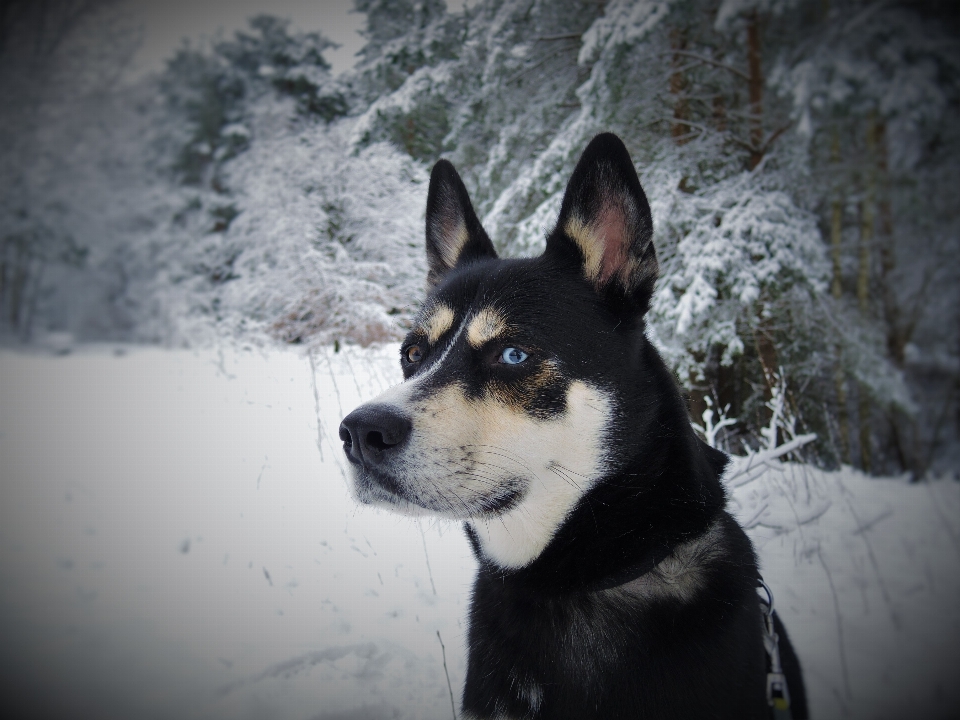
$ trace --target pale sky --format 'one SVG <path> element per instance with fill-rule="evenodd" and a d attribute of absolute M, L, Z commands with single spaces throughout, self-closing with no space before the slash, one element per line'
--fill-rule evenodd
<path fill-rule="evenodd" d="M 189 38 L 193 43 L 217 37 L 229 38 L 238 30 L 247 28 L 247 19 L 262 12 L 290 19 L 294 28 L 303 31 L 319 31 L 342 46 L 338 50 L 326 50 L 324 56 L 331 64 L 335 74 L 351 67 L 355 61 L 354 55 L 363 46 L 363 38 L 356 32 L 364 26 L 364 15 L 352 11 L 354 0 L 130 0 L 130 5 L 145 30 L 144 43 L 134 60 L 134 72 L 138 74 L 161 69 L 165 60 L 178 48 L 183 38 Z"/>
<path fill-rule="evenodd" d="M 291 19 L 293 28 L 303 31 L 320 31 L 327 37 L 341 45 L 340 49 L 325 51 L 324 56 L 333 67 L 334 75 L 355 64 L 355 53 L 363 46 L 363 38 L 356 32 L 364 26 L 364 15 L 352 11 L 354 0 L 129 0 L 129 6 L 142 24 L 145 32 L 144 43 L 134 60 L 133 70 L 136 75 L 163 68 L 163 62 L 178 48 L 183 37 L 195 42 L 220 36 L 226 38 L 247 27 L 247 18 L 264 13 Z M 462 9 L 464 0 L 447 0 L 447 7 L 453 11 Z"/>

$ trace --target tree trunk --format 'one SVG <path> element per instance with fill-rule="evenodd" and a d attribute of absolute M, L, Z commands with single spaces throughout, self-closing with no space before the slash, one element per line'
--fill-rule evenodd
<path fill-rule="evenodd" d="M 871 405 L 868 388 L 862 382 L 859 387 L 858 409 L 859 431 L 859 437 L 861 468 L 865 473 L 870 473 L 872 466 L 872 438 L 870 422 L 871 416 Z"/>
<path fill-rule="evenodd" d="M 865 187 L 864 196 L 860 204 L 860 228 L 857 291 L 858 307 L 865 321 L 870 316 L 870 277 L 871 251 L 874 240 L 875 230 L 876 175 L 875 168 L 876 144 L 876 118 L 872 111 L 867 121 L 866 142 L 867 160 L 865 170 Z M 871 417 L 871 404 L 867 387 L 861 384 L 858 395 L 858 414 L 861 467 L 866 472 L 870 472 L 871 466 L 872 448 L 870 423 Z"/>
<path fill-rule="evenodd" d="M 832 127 L 830 155 L 831 163 L 835 167 L 833 181 L 833 200 L 831 204 L 831 225 L 832 295 L 834 299 L 839 300 L 842 296 L 842 231 L 843 209 L 842 183 L 840 179 L 839 167 L 841 160 L 841 152 L 838 126 L 835 123 Z"/>
<path fill-rule="evenodd" d="M 903 370 L 905 365 L 905 348 L 911 337 L 911 327 L 903 322 L 892 276 L 896 268 L 896 255 L 890 191 L 890 180 L 887 153 L 886 122 L 881 117 L 874 125 L 874 146 L 876 157 L 878 235 L 877 239 L 880 261 L 880 286 L 888 356 L 898 369 Z M 895 407 L 888 414 L 891 433 L 898 460 L 903 468 L 911 471 L 914 480 L 919 480 L 925 472 L 922 453 L 917 446 L 918 433 L 915 420 Z M 914 438 L 914 442 L 907 442 L 910 437 Z"/>
<path fill-rule="evenodd" d="M 748 16 L 747 34 L 748 86 L 750 108 L 749 127 L 749 139 L 751 148 L 748 168 L 752 170 L 756 168 L 763 156 L 763 126 L 762 122 L 763 78 L 762 74 L 759 17 L 755 9 Z"/>
<path fill-rule="evenodd" d="M 850 443 L 849 416 L 847 404 L 847 383 L 846 374 L 843 368 L 842 349 L 839 343 L 836 347 L 835 389 L 837 402 L 840 439 L 841 462 L 850 463 Z M 832 203 L 831 212 L 831 234 L 832 280 L 831 289 L 833 298 L 838 301 L 842 298 L 842 267 L 841 263 L 842 235 L 842 203 L 839 198 L 835 198 Z"/>
<path fill-rule="evenodd" d="M 755 347 L 764 377 L 765 383 L 764 400 L 770 400 L 773 396 L 773 389 L 779 382 L 779 365 L 777 349 L 773 340 L 773 335 L 769 318 L 764 318 L 762 305 L 758 310 L 757 324 L 754 334 Z"/>
<path fill-rule="evenodd" d="M 23 300 L 29 277 L 28 272 L 30 260 L 24 245 L 24 241 L 20 238 L 19 242 L 15 242 L 15 253 L 14 262 L 11 269 L 12 273 L 10 284 L 8 319 L 10 327 L 18 328 L 20 324 Z"/>
<path fill-rule="evenodd" d="M 955 406 L 955 439 L 960 442 L 960 400 L 958 400 Z M 955 375 L 955 381 L 954 385 L 955 389 L 956 397 L 960 399 L 960 372 Z M 957 348 L 955 348 L 960 356 L 960 316 L 958 316 L 958 323 Z"/>
<path fill-rule="evenodd" d="M 843 203 L 840 183 L 836 182 L 831 208 L 830 240 L 831 246 L 832 272 L 831 294 L 836 301 L 840 301 L 843 293 L 842 276 L 842 233 Z M 850 439 L 846 373 L 843 367 L 842 349 L 839 343 L 836 347 L 836 365 L 834 377 L 837 406 L 840 441 L 840 462 L 850 463 Z M 839 166 L 841 155 L 838 129 L 835 124 L 832 129 L 831 146 L 831 161 L 835 166 Z"/>
<path fill-rule="evenodd" d="M 20 328 L 22 341 L 27 342 L 31 339 L 32 331 L 32 325 L 36 310 L 37 303 L 40 295 L 42 283 L 46 262 L 42 257 L 38 261 L 38 266 L 35 275 L 32 289 L 27 300 L 25 317 Z"/>
<path fill-rule="evenodd" d="M 8 320 L 12 328 L 19 328 L 20 321 L 22 302 L 28 278 L 26 269 L 22 265 L 15 268 L 11 287 L 10 302 Z"/>
<path fill-rule="evenodd" d="M 870 265 L 871 255 L 870 251 L 873 240 L 874 226 L 873 203 L 872 193 L 868 190 L 867 195 L 860 204 L 861 226 L 858 246 L 859 254 L 857 285 L 857 297 L 859 310 L 865 318 L 869 316 L 870 304 L 869 286 L 870 280 Z"/>
<path fill-rule="evenodd" d="M 765 399 L 769 400 L 772 396 L 772 389 L 778 384 L 779 372 L 778 356 L 769 325 L 769 321 L 763 318 L 761 309 L 757 327 L 754 334 L 755 346 L 766 383 Z"/>
<path fill-rule="evenodd" d="M 713 118 L 717 131 L 722 133 L 727 131 L 727 119 L 726 102 L 724 96 L 719 93 L 714 96 L 712 103 L 713 113 Z"/>
<path fill-rule="evenodd" d="M 843 205 L 841 200 L 838 196 L 831 202 L 831 246 L 832 274 L 831 293 L 834 298 L 838 300 L 842 297 L 842 221 Z"/>
<path fill-rule="evenodd" d="M 5 317 L 4 314 L 6 307 L 6 301 L 8 289 L 8 271 L 7 254 L 9 246 L 9 242 L 4 242 L 0 249 L 0 317 Z"/>
<path fill-rule="evenodd" d="M 899 370 L 903 368 L 905 360 L 905 347 L 909 339 L 901 326 L 899 307 L 891 278 L 896 265 L 895 246 L 893 230 L 892 210 L 890 196 L 886 140 L 886 121 L 880 120 L 875 127 L 875 147 L 877 156 L 876 169 L 878 178 L 879 194 L 877 205 L 878 213 L 878 246 L 880 258 L 880 274 L 882 299 L 888 352 L 891 359 Z"/>
<path fill-rule="evenodd" d="M 843 368 L 842 359 L 838 352 L 837 365 L 835 371 L 835 386 L 838 411 L 838 420 L 840 440 L 840 462 L 850 464 L 850 443 L 849 418 L 846 375 Z"/>
<path fill-rule="evenodd" d="M 755 346 L 761 366 L 765 381 L 764 396 L 765 401 L 771 400 L 773 396 L 773 388 L 779 383 L 779 373 L 778 356 L 769 325 L 769 321 L 763 318 L 761 308 L 757 327 L 754 334 Z M 771 412 L 767 406 L 761 406 L 759 413 L 759 423 L 761 427 L 769 424 Z"/>
<path fill-rule="evenodd" d="M 685 60 L 683 56 L 675 53 L 672 57 L 673 70 L 669 79 L 670 92 L 673 97 L 673 121 L 671 127 L 671 134 L 677 144 L 682 145 L 690 140 L 690 127 L 685 121 L 689 120 L 689 101 L 686 93 L 688 84 L 683 68 Z M 685 51 L 687 47 L 687 33 L 685 28 L 673 28 L 670 32 L 671 48 L 675 51 Z"/>

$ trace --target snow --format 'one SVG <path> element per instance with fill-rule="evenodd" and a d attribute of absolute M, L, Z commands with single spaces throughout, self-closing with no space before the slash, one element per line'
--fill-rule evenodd
<path fill-rule="evenodd" d="M 0 359 L 3 477 L 0 505 L 0 547 L 3 667 L 19 706 L 50 704 L 61 716 L 86 717 L 334 717 L 366 706 L 370 717 L 441 717 L 451 711 L 437 630 L 447 647 L 451 683 L 461 685 L 464 671 L 460 621 L 474 565 L 459 527 L 410 524 L 388 515 L 359 510 L 347 494 L 336 433 L 341 412 L 360 401 L 359 377 L 366 396 L 394 380 L 397 352 L 392 349 L 316 357 L 317 395 L 323 409 L 318 427 L 309 359 L 295 353 L 174 352 L 131 348 L 122 355 L 85 348 L 64 359 L 4 353 Z"/>
<path fill-rule="evenodd" d="M 831 474 L 804 465 L 772 463 L 750 472 L 742 472 L 745 461 L 737 460 L 728 474 L 733 491 L 732 509 L 751 536 L 761 557 L 761 569 L 803 663 L 813 718 L 854 717 L 872 718 L 953 717 L 960 704 L 956 671 L 960 650 L 960 485 L 952 481 L 933 481 L 911 486 L 905 479 L 868 477 L 850 468 Z"/>
<path fill-rule="evenodd" d="M 590 65 L 598 59 L 604 49 L 635 42 L 645 37 L 666 15 L 670 8 L 671 1 L 663 2 L 647 0 L 640 2 L 633 0 L 615 0 L 605 10 L 603 15 L 598 18 L 584 34 L 578 56 L 578 65 Z"/>
<path fill-rule="evenodd" d="M 724 0 L 717 12 L 715 23 L 715 27 L 719 30 L 727 28 L 735 17 L 754 11 L 761 13 L 781 13 L 793 6 L 797 5 L 797 0 Z"/>
<path fill-rule="evenodd" d="M 465 615 L 475 563 L 458 525 L 406 519 L 359 507 L 349 498 L 336 428 L 343 414 L 399 379 L 396 346 L 299 351 L 235 347 L 192 351 L 106 345 L 78 345 L 67 355 L 0 351 L 0 575 L 0 656 L 8 704 L 43 716 L 122 718 L 450 718 L 453 713 L 443 659 L 457 703 L 465 671 Z M 947 718 L 960 704 L 956 670 L 960 647 L 960 483 L 945 479 L 910 485 L 902 478 L 871 479 L 847 467 L 835 473 L 758 457 L 736 460 L 728 476 L 732 508 L 756 542 L 765 576 L 804 665 L 814 718 Z"/>

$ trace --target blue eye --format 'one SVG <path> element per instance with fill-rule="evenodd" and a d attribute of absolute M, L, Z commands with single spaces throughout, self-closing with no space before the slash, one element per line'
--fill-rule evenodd
<path fill-rule="evenodd" d="M 528 358 L 528 354 L 517 348 L 509 347 L 504 349 L 500 357 L 501 362 L 512 365 L 523 363 Z"/>

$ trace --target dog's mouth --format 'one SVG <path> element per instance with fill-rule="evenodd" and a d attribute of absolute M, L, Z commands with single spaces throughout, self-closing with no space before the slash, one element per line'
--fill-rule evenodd
<path fill-rule="evenodd" d="M 413 501 L 405 495 L 402 485 L 395 479 L 391 476 L 382 472 L 372 469 L 364 469 L 364 472 L 367 476 L 368 482 L 370 483 L 386 496 L 407 502 Z"/>
<path fill-rule="evenodd" d="M 517 506 L 524 498 L 526 483 L 518 477 L 499 482 L 495 492 L 476 493 L 461 487 L 455 489 L 432 486 L 420 491 L 410 488 L 391 474 L 378 469 L 355 464 L 354 469 L 354 485 L 356 498 L 363 504 L 374 505 L 387 505 L 400 512 L 417 515 L 428 513 L 461 520 L 472 519 L 488 519 L 505 513 Z"/>
<path fill-rule="evenodd" d="M 505 513 L 517 506 L 521 501 L 524 495 L 524 484 L 518 477 L 499 488 L 496 494 L 478 498 L 479 502 L 476 509 L 469 514 L 471 518 L 480 519 L 487 518 Z"/>
<path fill-rule="evenodd" d="M 379 470 L 368 467 L 354 461 L 355 486 L 359 500 L 366 504 L 376 504 L 385 502 L 394 505 L 417 504 L 404 494 L 403 485 L 390 475 Z"/>

